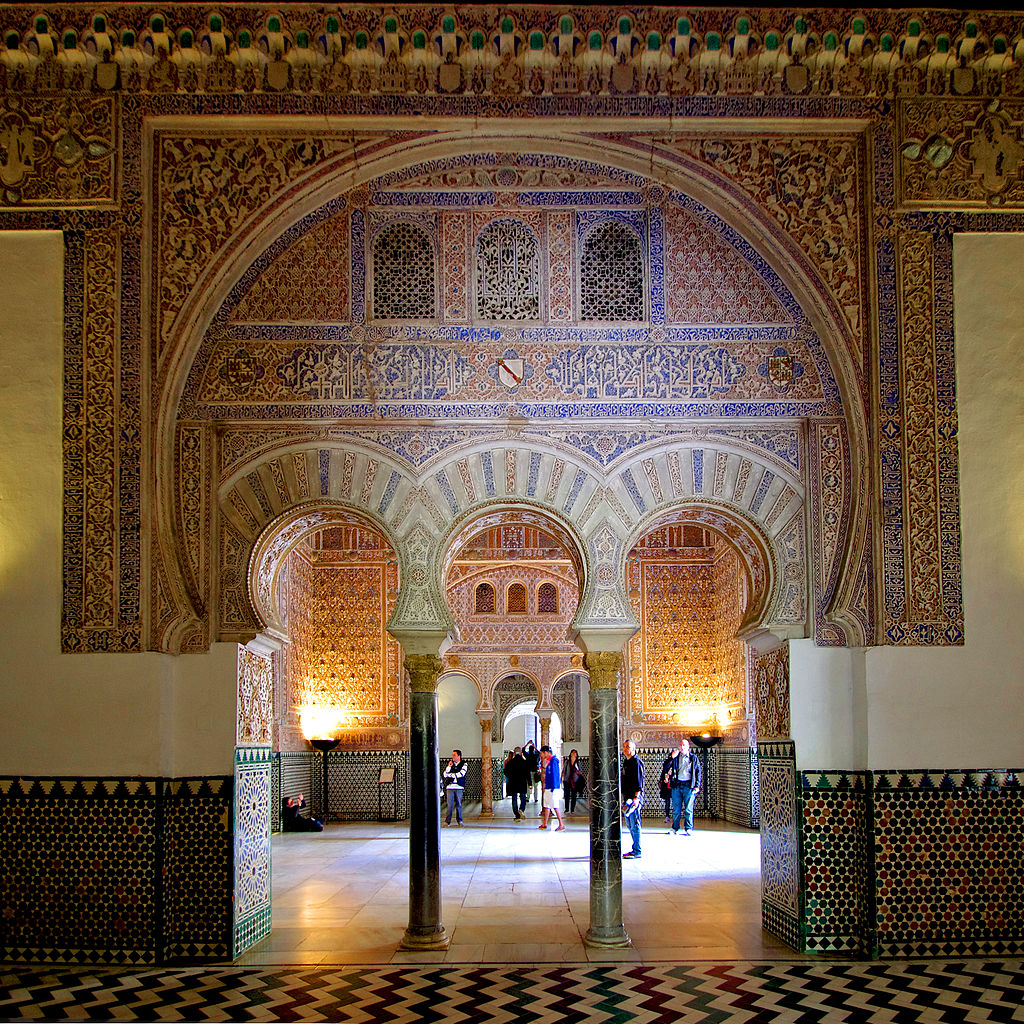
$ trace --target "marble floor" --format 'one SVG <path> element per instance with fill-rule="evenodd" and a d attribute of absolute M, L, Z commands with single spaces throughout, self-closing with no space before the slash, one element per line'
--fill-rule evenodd
<path fill-rule="evenodd" d="M 699 822 L 693 836 L 672 836 L 660 821 L 645 822 L 642 860 L 623 862 L 623 916 L 632 947 L 613 950 L 590 950 L 581 941 L 589 923 L 589 844 L 587 816 L 569 817 L 566 832 L 540 831 L 532 803 L 525 821 L 515 824 L 506 805 L 498 805 L 494 818 L 480 819 L 478 808 L 467 808 L 464 828 L 441 828 L 442 920 L 451 941 L 447 951 L 410 953 L 397 949 L 408 921 L 408 824 L 332 823 L 321 834 L 286 834 L 273 837 L 273 933 L 235 961 L 239 965 L 520 964 L 608 962 L 653 964 L 663 962 L 805 960 L 760 927 L 760 849 L 758 832 L 721 823 Z"/>

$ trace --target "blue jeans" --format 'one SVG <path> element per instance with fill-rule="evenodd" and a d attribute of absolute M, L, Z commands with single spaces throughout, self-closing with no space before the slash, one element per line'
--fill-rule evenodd
<path fill-rule="evenodd" d="M 693 829 L 693 812 L 696 795 L 696 791 L 688 784 L 672 787 L 672 830 L 679 830 L 681 818 L 684 830 L 689 831 Z"/>
<path fill-rule="evenodd" d="M 446 824 L 451 824 L 453 806 L 456 812 L 456 818 L 458 823 L 462 824 L 462 799 L 464 790 L 460 788 L 456 789 L 446 789 L 447 809 Z"/>
<path fill-rule="evenodd" d="M 632 842 L 632 853 L 634 857 L 641 857 L 641 827 L 640 820 L 642 807 L 638 806 L 634 812 L 624 817 L 631 836 Z"/>
<path fill-rule="evenodd" d="M 519 817 L 525 814 L 526 797 L 526 793 L 513 791 L 510 795 L 512 802 L 512 808 L 514 816 Z"/>

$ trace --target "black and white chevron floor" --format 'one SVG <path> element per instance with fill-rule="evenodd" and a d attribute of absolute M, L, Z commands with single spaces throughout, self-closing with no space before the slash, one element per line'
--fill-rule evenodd
<path fill-rule="evenodd" d="M 441 1021 L 480 1024 L 544 1024 L 564 1021 L 576 1024 L 698 1024 L 702 1022 L 894 1022 L 1024 1022 L 1024 961 L 961 960 L 914 962 L 833 962 L 616 965 L 553 965 L 545 967 L 462 966 L 331 968 L 205 967 L 138 970 L 21 966 L 0 968 L 0 1021 L 335 1021 L 416 1024 Z"/>

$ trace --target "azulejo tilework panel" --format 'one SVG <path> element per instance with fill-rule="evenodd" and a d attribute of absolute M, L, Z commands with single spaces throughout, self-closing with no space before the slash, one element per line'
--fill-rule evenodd
<path fill-rule="evenodd" d="M 801 947 L 801 897 L 800 833 L 794 745 L 789 741 L 758 744 L 758 766 L 760 805 L 762 904 L 762 918 L 764 927 L 797 948 Z"/>
<path fill-rule="evenodd" d="M 116 779 L 0 778 L 0 861 L 4 865 L 0 912 L 0 953 L 5 959 L 62 962 L 157 963 L 176 957 L 223 958 L 230 951 L 230 906 L 231 876 L 229 822 L 232 785 L 229 777 L 168 780 L 153 778 Z"/>
<path fill-rule="evenodd" d="M 233 955 L 237 955 L 270 932 L 271 922 L 271 809 L 272 789 L 270 748 L 250 747 L 236 749 L 234 820 L 234 926 Z"/>
<path fill-rule="evenodd" d="M 6 959 L 69 960 L 147 963 L 156 962 L 159 845 L 158 780 L 130 780 L 19 779 L 3 781 L 0 859 L 4 866 L 5 889 L 0 917 L 3 954 Z"/>
<path fill-rule="evenodd" d="M 329 820 L 406 820 L 409 815 L 409 751 L 370 751 L 333 751 L 328 756 Z M 394 782 L 382 786 L 379 782 L 381 768 L 395 768 Z M 475 799 L 480 800 L 480 759 L 474 760 L 476 785 Z"/>
<path fill-rule="evenodd" d="M 875 911 L 878 950 L 881 955 L 941 955 L 948 951 L 981 955 L 1005 954 L 1024 949 L 1024 794 L 1016 773 L 1004 771 L 875 773 L 873 796 Z"/>
<path fill-rule="evenodd" d="M 230 882 L 232 874 L 232 829 L 231 816 L 232 780 L 228 777 L 217 779 L 183 779 L 163 782 L 163 926 L 164 958 L 168 960 L 228 958 L 232 951 L 232 904 Z"/>
<path fill-rule="evenodd" d="M 884 956 L 1011 955 L 1024 949 L 1024 882 L 1021 854 L 1024 845 L 1024 800 L 1016 771 L 935 771 L 923 772 L 802 772 L 801 777 L 801 861 L 804 889 L 797 948 L 810 952 Z"/>
<path fill-rule="evenodd" d="M 805 952 L 870 954 L 870 876 L 871 838 L 869 794 L 864 773 L 801 773 L 802 868 L 804 885 L 803 935 Z"/>
<path fill-rule="evenodd" d="M 746 827 L 759 828 L 759 803 L 757 797 L 756 751 L 748 747 L 723 747 L 716 751 L 719 766 L 718 805 L 720 815 L 727 821 Z"/>

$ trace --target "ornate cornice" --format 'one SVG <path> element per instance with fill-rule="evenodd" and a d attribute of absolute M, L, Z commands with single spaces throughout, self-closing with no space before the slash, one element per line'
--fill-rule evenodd
<path fill-rule="evenodd" d="M 1020 14 L 926 10 L 754 9 L 739 15 L 728 9 L 462 5 L 439 14 L 439 7 L 412 4 L 396 12 L 372 5 L 291 5 L 283 12 L 267 4 L 217 10 L 196 5 L 171 6 L 158 13 L 143 5 L 117 4 L 112 18 L 90 4 L 71 3 L 46 13 L 27 5 L 6 5 L 0 16 L 0 92 L 30 94 L 83 90 L 148 94 L 300 93 L 411 96 L 464 94 L 507 98 L 569 95 L 765 96 L 1024 95 L 1024 42 Z"/>

